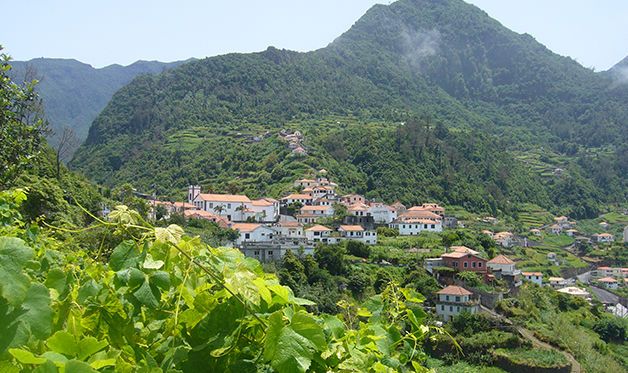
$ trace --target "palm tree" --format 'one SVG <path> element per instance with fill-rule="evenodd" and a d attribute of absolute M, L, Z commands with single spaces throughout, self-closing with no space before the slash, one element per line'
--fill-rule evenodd
<path fill-rule="evenodd" d="M 235 210 L 240 212 L 240 219 L 241 221 L 244 220 L 243 215 L 244 215 L 244 211 L 246 208 L 244 204 L 245 203 L 240 203 L 242 204 L 235 209 Z"/>
<path fill-rule="evenodd" d="M 225 210 L 225 207 L 222 205 L 218 205 L 213 208 L 215 212 L 216 211 L 220 216 Z"/>

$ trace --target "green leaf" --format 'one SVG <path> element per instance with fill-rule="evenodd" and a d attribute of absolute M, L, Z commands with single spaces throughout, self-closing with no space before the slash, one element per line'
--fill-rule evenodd
<path fill-rule="evenodd" d="M 51 360 L 47 360 L 44 364 L 37 366 L 37 368 L 33 370 L 33 373 L 58 373 L 59 371 L 56 364 L 52 361 Z"/>
<path fill-rule="evenodd" d="M 108 346 L 108 342 L 104 340 L 99 341 L 95 337 L 89 336 L 79 341 L 78 346 L 79 352 L 77 357 L 81 360 L 84 360 L 106 347 Z"/>
<path fill-rule="evenodd" d="M 72 334 L 62 330 L 57 332 L 50 337 L 46 342 L 49 348 L 53 351 L 64 355 L 70 358 L 77 356 L 79 352 L 79 348 L 75 338 Z"/>
<path fill-rule="evenodd" d="M 133 294 L 137 300 L 141 302 L 144 305 L 150 308 L 156 308 L 159 306 L 159 302 L 153 293 L 153 292 L 148 281 L 145 281 Z"/>
<path fill-rule="evenodd" d="M 97 370 L 107 366 L 115 366 L 116 364 L 116 360 L 117 359 L 113 358 L 112 359 L 108 359 L 96 360 L 90 363 L 90 365 L 92 368 Z"/>
<path fill-rule="evenodd" d="M 62 294 L 66 287 L 66 280 L 67 276 L 65 272 L 59 268 L 52 268 L 48 273 L 46 277 L 45 285 L 49 288 L 55 289 L 58 294 Z"/>
<path fill-rule="evenodd" d="M 338 317 L 330 315 L 322 315 L 323 321 L 325 326 L 325 330 L 327 330 L 334 338 L 339 339 L 344 335 L 345 331 L 345 327 L 341 320 Z"/>
<path fill-rule="evenodd" d="M 172 224 L 165 228 L 155 228 L 155 237 L 157 241 L 162 242 L 168 242 L 176 245 L 179 243 L 184 233 L 183 229 L 177 225 Z"/>
<path fill-rule="evenodd" d="M 271 365 L 278 373 L 305 372 L 310 367 L 313 354 L 315 347 L 310 340 L 294 331 L 291 327 L 285 326 L 282 317 L 281 310 L 270 316 L 264 348 L 264 358 L 271 363 Z"/>
<path fill-rule="evenodd" d="M 93 373 L 98 372 L 94 369 L 88 364 L 84 362 L 76 360 L 71 360 L 66 363 L 65 368 L 65 373 Z"/>
<path fill-rule="evenodd" d="M 9 349 L 9 353 L 18 360 L 21 364 L 30 364 L 37 365 L 45 363 L 47 359 L 35 356 L 29 351 L 21 349 L 14 348 Z"/>
<path fill-rule="evenodd" d="M 327 345 L 324 332 L 320 325 L 315 320 L 315 319 L 303 311 L 298 311 L 292 318 L 290 326 L 295 332 L 305 337 L 320 351 L 325 349 Z"/>
<path fill-rule="evenodd" d="M 160 260 L 154 260 L 152 256 L 153 255 L 147 254 L 143 264 L 143 268 L 148 269 L 160 269 L 165 264 L 164 261 Z"/>
<path fill-rule="evenodd" d="M 115 271 L 119 271 L 126 268 L 132 267 L 136 267 L 139 261 L 140 256 L 140 252 L 136 246 L 135 242 L 128 240 L 119 244 L 113 251 L 109 259 L 109 265 L 111 269 Z"/>
<path fill-rule="evenodd" d="M 30 285 L 30 280 L 23 272 L 24 267 L 34 256 L 34 250 L 25 245 L 23 241 L 17 238 L 11 237 L 0 237 L 0 296 L 6 298 L 10 304 L 17 305 L 22 302 Z"/>
<path fill-rule="evenodd" d="M 50 335 L 52 328 L 52 310 L 50 304 L 51 302 L 48 288 L 41 284 L 35 283 L 29 289 L 21 307 L 27 311 L 19 318 L 29 325 L 31 333 L 37 338 L 42 339 L 46 338 Z"/>
<path fill-rule="evenodd" d="M 170 275 L 166 272 L 162 271 L 158 271 L 153 273 L 150 275 L 150 284 L 155 286 L 163 290 L 167 290 L 170 288 L 171 284 L 170 279 Z"/>

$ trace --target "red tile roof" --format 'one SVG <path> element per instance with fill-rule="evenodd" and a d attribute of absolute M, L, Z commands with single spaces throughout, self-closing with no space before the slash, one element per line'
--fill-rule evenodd
<path fill-rule="evenodd" d="M 205 201 L 224 202 L 231 202 L 250 203 L 251 201 L 247 196 L 243 195 L 219 194 L 204 194 L 199 194 L 200 199 Z"/>
<path fill-rule="evenodd" d="M 488 261 L 488 263 L 493 264 L 514 264 L 514 262 L 510 259 L 507 257 L 503 255 L 499 255 Z"/>
<path fill-rule="evenodd" d="M 473 293 L 461 287 L 451 285 L 437 292 L 437 294 L 454 295 L 458 296 L 458 295 L 462 296 L 467 295 L 472 295 Z"/>
<path fill-rule="evenodd" d="M 340 225 L 339 230 L 347 231 L 351 231 L 356 232 L 364 231 L 364 229 L 362 226 L 358 225 Z"/>

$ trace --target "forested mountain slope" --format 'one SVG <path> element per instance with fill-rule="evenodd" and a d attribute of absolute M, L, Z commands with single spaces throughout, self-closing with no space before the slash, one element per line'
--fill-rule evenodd
<path fill-rule="evenodd" d="M 466 203 L 475 210 L 507 210 L 512 202 L 529 201 L 582 216 L 595 214 L 600 203 L 626 201 L 626 128 L 628 108 L 623 100 L 627 88 L 617 85 L 609 75 L 594 73 L 570 59 L 556 55 L 529 36 L 511 32 L 477 8 L 458 0 L 401 0 L 389 5 L 375 5 L 348 31 L 325 48 L 305 54 L 270 48 L 260 53 L 225 55 L 192 62 L 155 76 L 141 76 L 119 91 L 90 128 L 89 136 L 71 164 L 95 180 L 110 185 L 128 181 L 143 189 L 155 183 L 160 193 L 171 194 L 193 181 L 215 189 L 279 195 L 295 177 L 305 174 L 309 168 L 324 166 L 352 190 L 411 203 L 430 198 L 446 203 Z M 294 157 L 276 135 L 281 127 L 304 131 L 309 155 L 304 158 Z M 556 177 L 551 176 L 554 169 L 567 170 Z"/>
<path fill-rule="evenodd" d="M 95 68 L 87 64 L 71 59 L 39 58 L 26 61 L 11 61 L 12 69 L 9 73 L 15 82 L 36 79 L 40 81 L 37 87 L 38 92 L 43 101 L 46 116 L 50 123 L 51 129 L 57 133 L 65 126 L 73 128 L 78 140 L 82 141 L 86 138 L 89 127 L 91 123 L 106 105 L 117 90 L 139 75 L 160 73 L 167 69 L 180 65 L 182 62 L 165 63 L 156 61 L 138 61 L 128 66 L 112 65 L 102 68 Z M 55 143 L 56 139 L 53 133 L 48 139 Z"/>

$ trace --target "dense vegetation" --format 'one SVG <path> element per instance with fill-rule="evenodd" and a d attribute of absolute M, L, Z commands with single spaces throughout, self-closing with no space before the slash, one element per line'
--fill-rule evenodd
<path fill-rule="evenodd" d="M 48 137 L 52 145 L 56 145 L 65 126 L 72 128 L 78 140 L 82 142 L 87 136 L 88 130 L 91 123 L 106 105 L 117 90 L 130 82 L 133 78 L 143 74 L 155 74 L 178 65 L 182 62 L 168 63 L 163 63 L 155 61 L 138 61 L 128 66 L 112 65 L 98 69 L 75 60 L 44 58 L 38 58 L 28 61 L 12 61 L 12 70 L 9 74 L 15 82 L 19 83 L 35 79 L 41 81 L 37 86 L 37 91 L 43 101 L 46 117 L 50 124 L 51 132 Z"/>
<path fill-rule="evenodd" d="M 218 192 L 233 191 L 279 196 L 294 178 L 305 175 L 312 167 L 325 167 L 350 191 L 369 192 L 372 196 L 412 203 L 430 198 L 443 203 L 464 203 L 471 211 L 508 212 L 519 202 L 533 202 L 545 208 L 579 217 L 595 217 L 601 204 L 626 202 L 628 168 L 625 125 L 628 113 L 624 103 L 628 86 L 619 84 L 608 74 L 594 73 L 570 59 L 552 53 L 529 36 L 509 31 L 477 8 L 460 1 L 401 0 L 388 6 L 376 5 L 347 32 L 325 48 L 304 54 L 271 48 L 261 53 L 225 55 L 192 62 L 155 76 L 141 76 L 119 91 L 94 123 L 84 146 L 78 151 L 72 165 L 97 182 L 109 185 L 128 181 L 143 190 L 157 184 L 158 194 L 173 195 L 193 181 Z M 304 131 L 307 157 L 294 157 L 277 135 L 281 128 Z"/>

